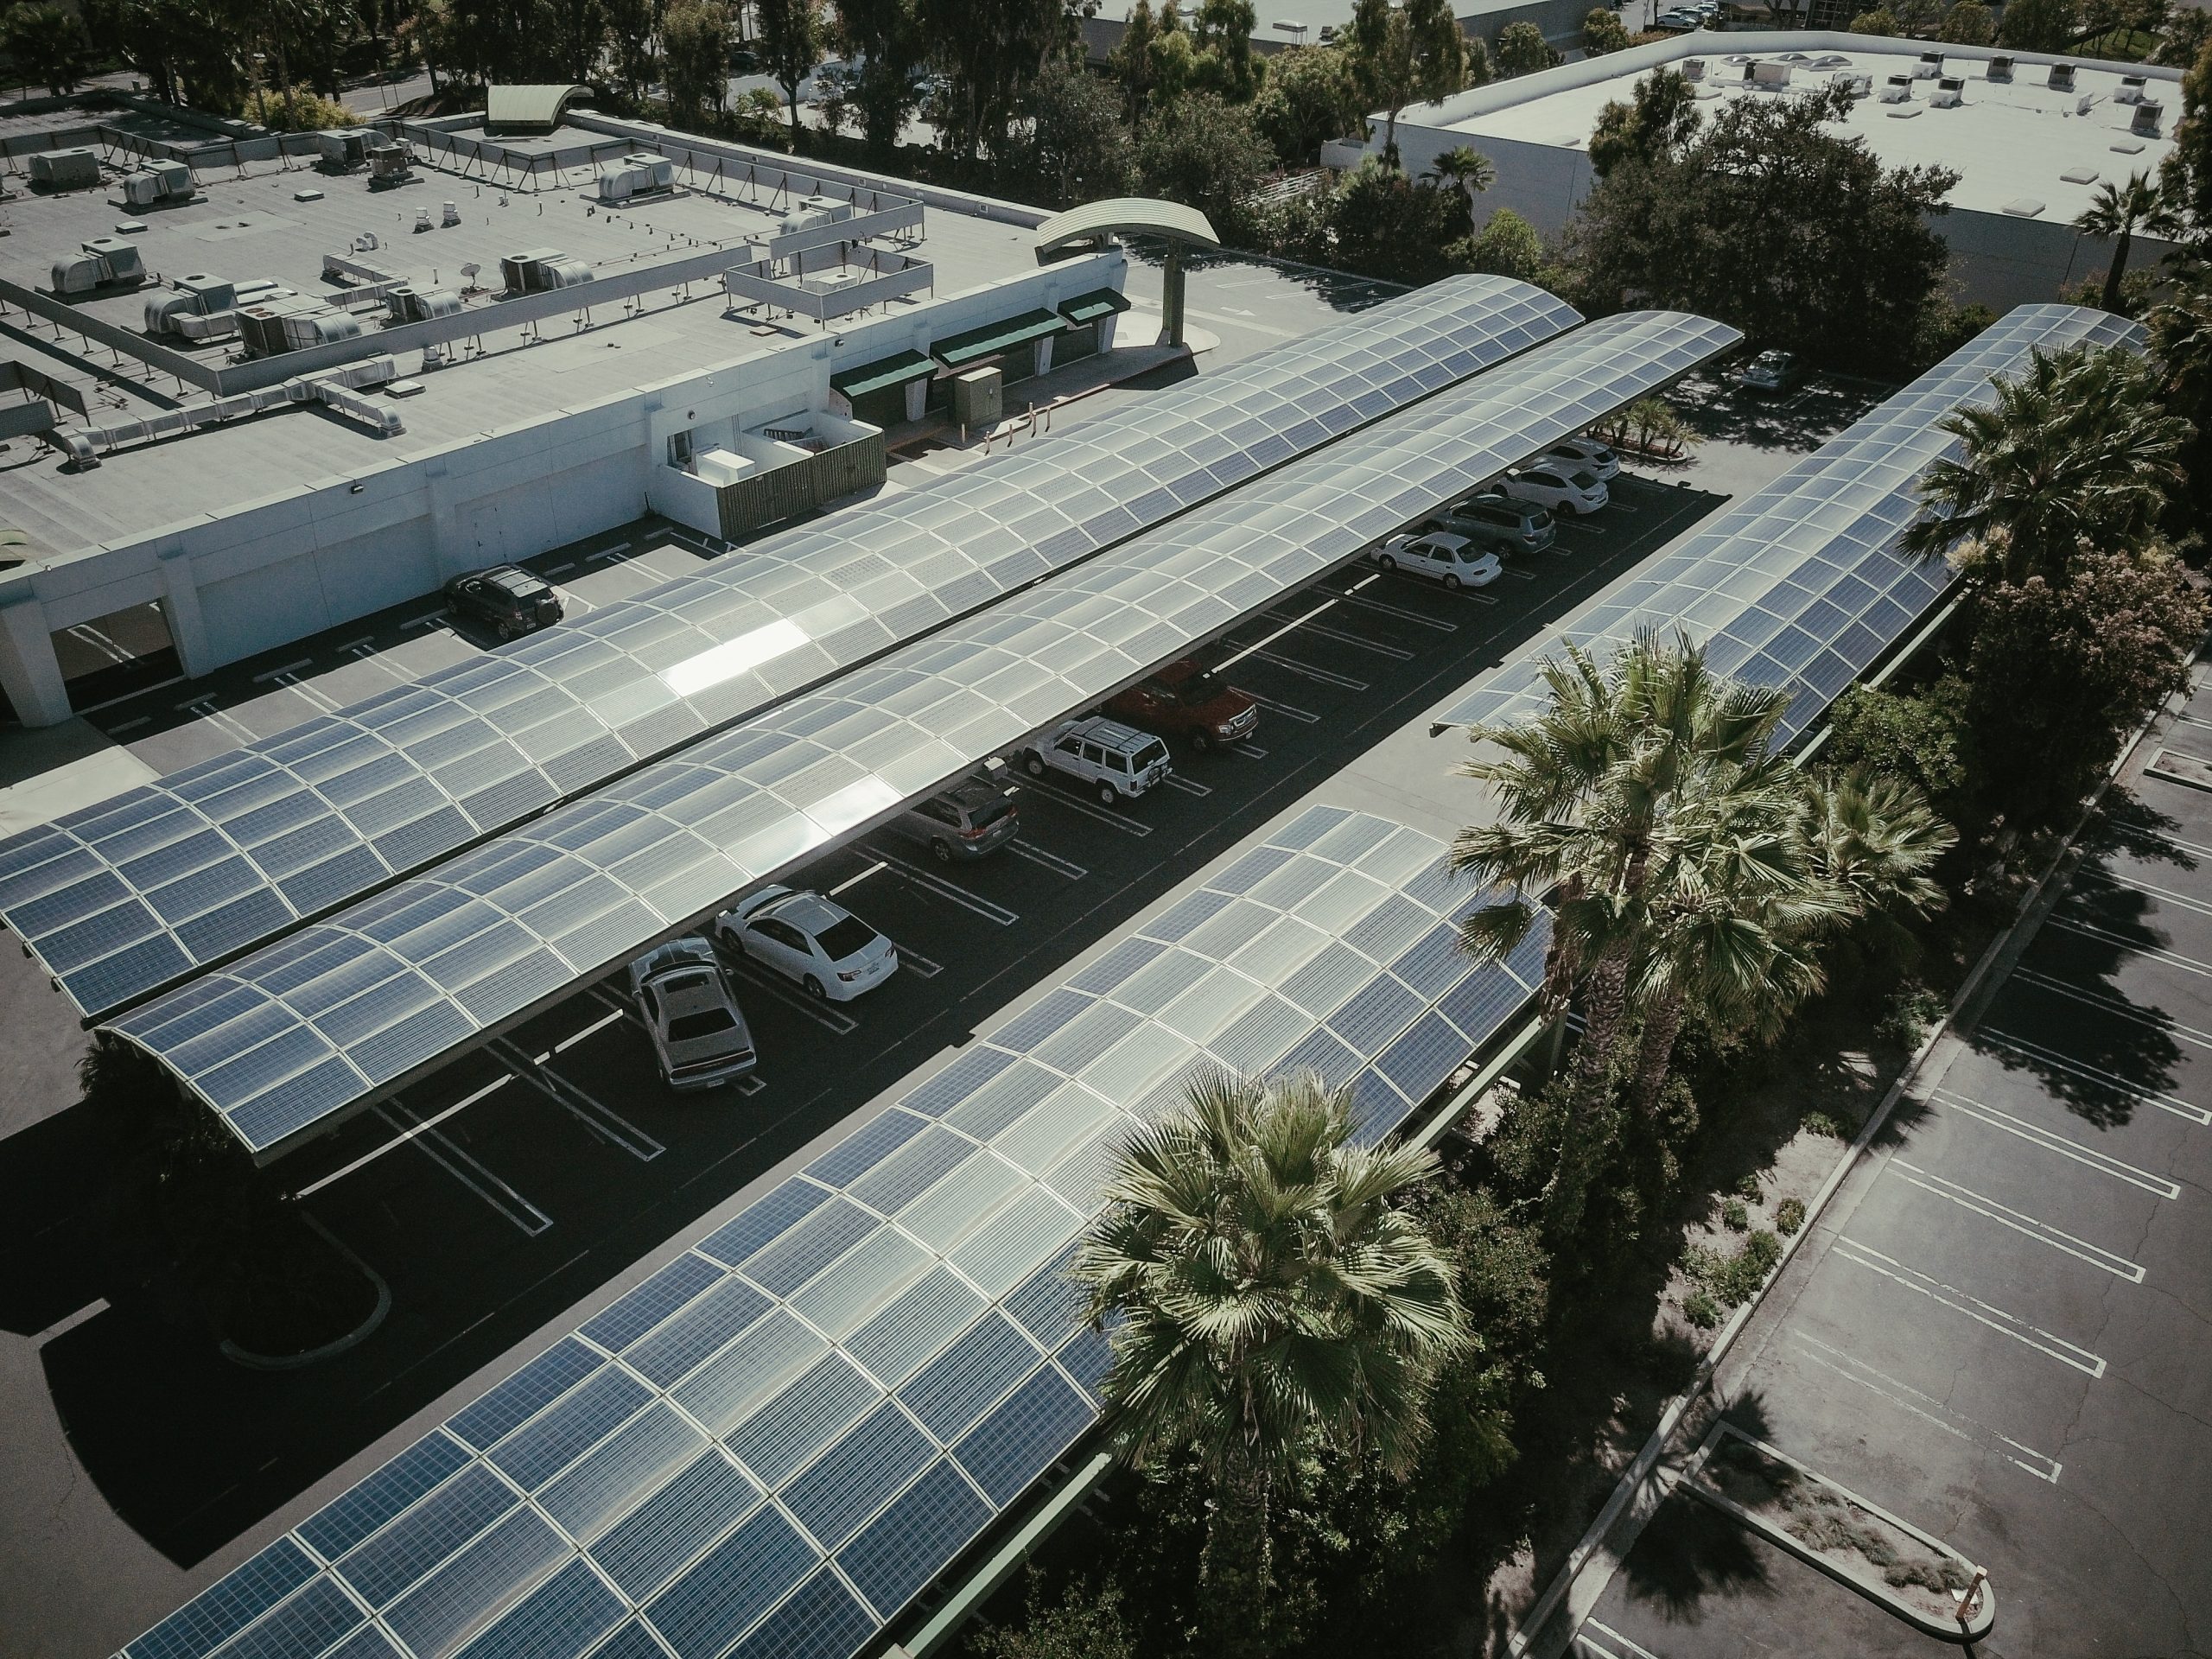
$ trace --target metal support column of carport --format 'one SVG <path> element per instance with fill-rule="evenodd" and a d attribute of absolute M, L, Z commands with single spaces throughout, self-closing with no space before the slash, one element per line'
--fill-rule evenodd
<path fill-rule="evenodd" d="M 1124 196 L 1090 203 L 1047 218 L 1035 228 L 1035 251 L 1039 264 L 1046 264 L 1073 249 L 1090 244 L 1103 245 L 1116 236 L 1146 236 L 1161 238 L 1167 245 L 1162 292 L 1162 344 L 1185 344 L 1185 247 L 1217 249 L 1222 245 L 1205 213 L 1192 207 L 1158 199 Z"/>

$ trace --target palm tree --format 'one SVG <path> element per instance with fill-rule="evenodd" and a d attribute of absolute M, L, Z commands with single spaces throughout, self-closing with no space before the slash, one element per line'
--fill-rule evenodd
<path fill-rule="evenodd" d="M 1427 176 L 1457 189 L 1465 198 L 1472 226 L 1476 196 L 1494 186 L 1497 175 L 1494 165 L 1487 156 L 1469 146 L 1460 145 L 1442 153 L 1432 162 Z"/>
<path fill-rule="evenodd" d="M 2138 171 L 2120 186 L 2107 181 L 2098 188 L 2090 206 L 2073 221 L 2076 230 L 2086 235 L 2113 241 L 2113 245 L 2101 296 L 2102 308 L 2108 312 L 2119 312 L 2121 285 L 2129 258 L 2133 236 L 2139 231 L 2168 238 L 2180 233 L 2183 221 L 2167 205 L 2158 186 L 2145 171 Z"/>
<path fill-rule="evenodd" d="M 1122 1456 L 1138 1465 L 1195 1452 L 1218 1492 L 1204 1557 L 1212 1652 L 1231 1656 L 1263 1650 L 1269 1571 L 1269 1503 L 1302 1446 L 1318 1435 L 1402 1469 L 1425 1434 L 1427 1391 L 1438 1365 L 1471 1343 L 1448 1262 L 1395 1200 L 1438 1167 L 1430 1152 L 1355 1145 L 1351 1097 L 1307 1073 L 1266 1083 L 1209 1069 L 1192 1079 L 1184 1109 L 1130 1129 L 1103 1186 L 1106 1206 L 1077 1249 L 1073 1274 L 1090 1287 L 1090 1319 L 1113 1332 L 1113 1362 L 1103 1389 Z"/>
<path fill-rule="evenodd" d="M 1908 552 L 1931 558 L 1971 540 L 1975 564 L 2014 583 L 2037 574 L 2061 582 L 2080 537 L 2106 547 L 2138 542 L 2151 531 L 2170 493 L 2184 482 L 2178 458 L 2193 429 L 2186 419 L 2164 412 L 2156 371 L 2131 352 L 2076 346 L 2057 353 L 2033 352 L 2028 371 L 2016 378 L 1994 380 L 1993 401 L 1961 410 L 1942 421 L 1942 429 L 1960 441 L 1959 453 L 1934 461 L 1919 484 L 1924 513 L 1906 531 L 1902 544 Z"/>

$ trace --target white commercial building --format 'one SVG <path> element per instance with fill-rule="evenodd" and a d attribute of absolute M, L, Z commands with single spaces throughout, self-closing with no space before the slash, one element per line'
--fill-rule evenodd
<path fill-rule="evenodd" d="M 1483 208 L 1510 207 L 1549 237 L 1560 232 L 1593 184 L 1587 143 L 1605 105 L 1629 99 L 1637 79 L 1664 65 L 1689 74 L 1706 110 L 1733 99 L 1787 97 L 1847 76 L 1862 91 L 1844 126 L 1887 166 L 1943 165 L 1961 175 L 1936 226 L 1950 245 L 1961 298 L 2004 308 L 2058 298 L 2060 288 L 2103 273 L 2110 245 L 2073 229 L 2100 184 L 2156 171 L 2171 148 L 2181 107 L 2178 70 L 1836 33 L 1700 31 L 1498 83 L 1401 113 L 1395 134 L 1405 168 L 1417 176 L 1446 149 L 1470 145 L 1494 162 L 1497 182 L 1479 200 Z M 2138 238 L 2134 258 L 2149 264 L 2165 249 L 2156 239 Z M 1370 149 L 1381 149 L 1382 118 L 1370 118 Z"/>

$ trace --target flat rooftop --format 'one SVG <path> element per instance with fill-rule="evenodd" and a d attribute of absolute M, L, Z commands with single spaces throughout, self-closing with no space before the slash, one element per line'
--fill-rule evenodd
<path fill-rule="evenodd" d="M 343 302 L 345 285 L 324 278 L 323 255 L 332 253 L 419 286 L 462 289 L 473 264 L 477 285 L 499 289 L 500 256 L 550 246 L 609 274 L 724 245 L 740 264 L 748 238 L 772 232 L 791 200 L 766 190 L 690 190 L 680 168 L 676 194 L 608 212 L 595 200 L 593 167 L 570 167 L 566 183 L 526 193 L 416 160 L 414 183 L 371 191 L 366 173 L 329 174 L 298 160 L 248 163 L 241 177 L 201 173 L 199 200 L 149 210 L 118 207 L 113 168 L 100 188 L 52 196 L 19 191 L 5 202 L 0 278 L 47 291 L 53 262 L 131 219 L 146 226 L 128 235 L 153 280 L 135 291 L 98 295 L 78 308 L 117 326 L 140 332 L 147 296 L 175 275 L 202 272 L 236 281 L 270 278 L 301 293 Z M 648 291 L 637 312 L 619 301 L 593 307 L 588 329 L 564 315 L 541 324 L 542 341 L 524 346 L 496 303 L 483 303 L 482 356 L 461 343 L 404 403 L 371 395 L 402 413 L 406 432 L 383 438 L 353 423 L 298 405 L 117 451 L 90 472 L 64 471 L 62 454 L 34 439 L 0 445 L 0 521 L 26 532 L 31 557 L 56 556 L 200 515 L 216 515 L 321 479 L 448 449 L 489 432 L 817 338 L 817 326 L 801 318 L 776 325 L 731 311 L 717 280 L 694 278 L 683 300 L 675 289 Z M 0 353 L 80 387 L 98 423 L 137 419 L 209 398 L 149 367 L 9 308 Z M 1026 228 L 942 210 L 931 213 L 918 255 L 933 264 L 937 295 L 957 293 L 1034 266 Z M 620 145 L 605 133 L 575 130 L 527 144 Z M 194 353 L 219 367 L 242 349 L 235 336 Z M 397 355 L 402 377 L 422 372 L 420 352 Z M 372 340 L 382 311 L 360 313 Z M 577 310 L 593 305 L 589 285 L 577 290 Z M 459 223 L 442 223 L 449 201 Z"/>
<path fill-rule="evenodd" d="M 1702 58 L 1706 66 L 1699 94 L 1709 113 L 1725 99 L 1787 96 L 1846 73 L 1870 76 L 1875 93 L 1855 105 L 1846 124 L 1885 166 L 1943 165 L 1961 175 L 1948 200 L 1952 207 L 2066 224 L 2089 205 L 2098 184 L 2157 169 L 2173 147 L 2171 135 L 2181 114 L 2178 71 L 2017 54 L 2010 84 L 1988 80 L 1988 51 L 1842 34 L 1701 32 L 1497 85 L 1447 101 L 1440 123 L 1410 109 L 1401 118 L 1471 136 L 1567 149 L 1585 147 L 1605 104 L 1628 97 L 1633 83 L 1656 66 Z M 1924 50 L 1947 53 L 1942 74 L 1964 80 L 1960 106 L 1934 107 L 1935 79 L 1915 80 L 1910 103 L 1888 105 L 1878 100 L 1889 76 L 1913 74 Z M 2128 73 L 2148 77 L 2147 98 L 2163 104 L 2162 137 L 2131 134 L 2137 107 L 2118 99 Z M 1788 62 L 1792 73 L 1787 92 L 1743 86 L 1743 67 L 1751 62 Z M 2075 61 L 2073 92 L 2055 90 L 2047 84 L 2052 61 Z"/>

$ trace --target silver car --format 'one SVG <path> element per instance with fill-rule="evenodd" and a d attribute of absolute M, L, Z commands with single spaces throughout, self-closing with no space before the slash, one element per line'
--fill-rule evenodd
<path fill-rule="evenodd" d="M 670 1085 L 681 1090 L 713 1087 L 754 1071 L 759 1061 L 754 1043 L 712 945 L 702 938 L 689 937 L 668 942 L 632 962 L 627 971 L 632 998 L 653 1043 L 660 1073 Z"/>
<path fill-rule="evenodd" d="M 925 846 L 940 863 L 982 858 L 1017 836 L 1020 824 L 1014 789 L 1004 782 L 1004 763 L 994 760 L 987 768 L 899 812 L 887 826 L 892 832 Z"/>

